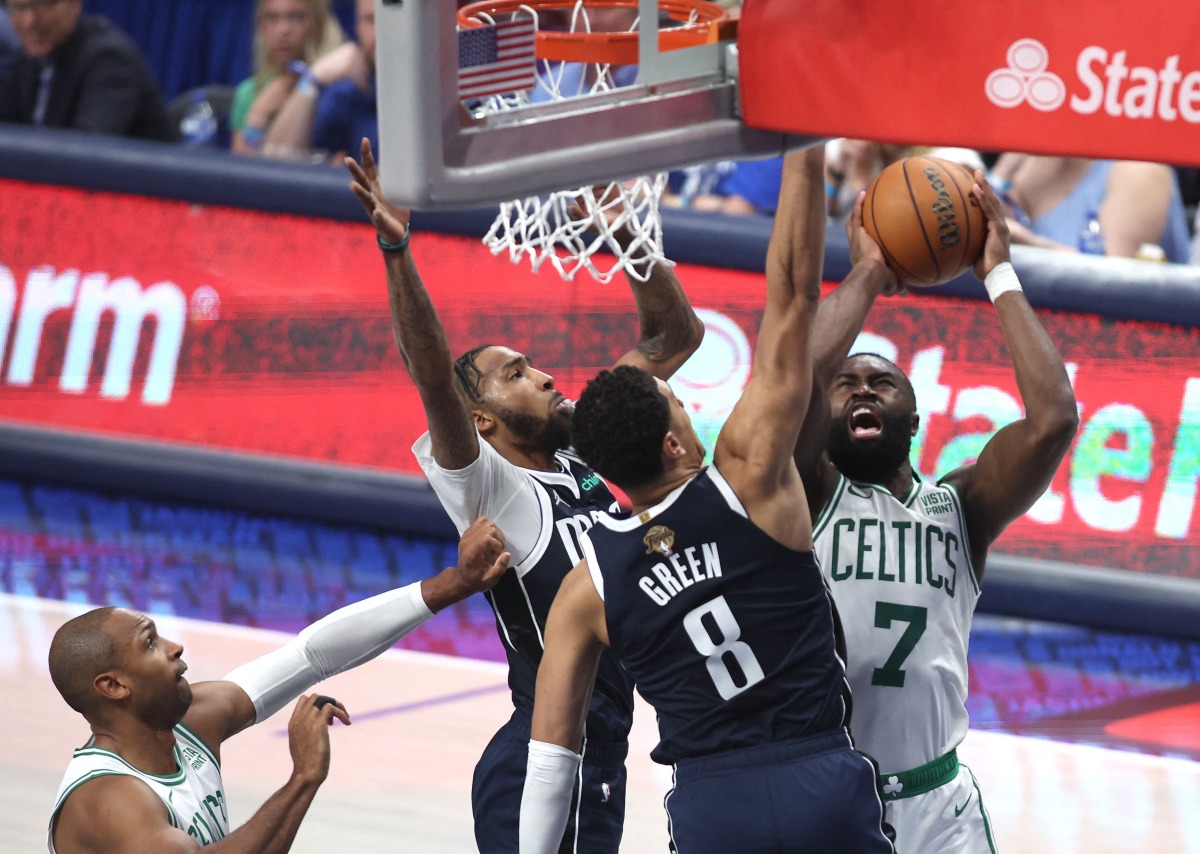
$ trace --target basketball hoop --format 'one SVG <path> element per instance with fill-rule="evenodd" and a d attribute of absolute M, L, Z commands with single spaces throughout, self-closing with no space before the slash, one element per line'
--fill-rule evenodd
<path fill-rule="evenodd" d="M 659 201 L 667 182 L 665 173 L 597 186 L 574 188 L 502 203 L 499 214 L 483 241 L 494 255 L 507 250 L 514 264 L 526 257 L 535 272 L 548 260 L 564 280 L 570 280 L 584 268 L 598 281 L 607 283 L 620 271 L 640 281 L 647 281 L 655 264 L 674 265 L 662 255 Z M 491 95 L 471 104 L 472 111 L 484 115 L 516 110 L 541 102 L 556 102 L 608 92 L 631 83 L 638 60 L 638 0 L 485 0 L 464 6 L 456 15 L 460 30 L 533 18 L 538 82 L 533 89 L 502 95 Z M 666 16 L 659 29 L 659 50 L 670 50 L 715 42 L 728 37 L 735 22 L 724 8 L 706 0 L 658 0 L 659 13 Z M 612 265 L 597 264 L 594 258 L 601 248 L 613 253 Z"/>

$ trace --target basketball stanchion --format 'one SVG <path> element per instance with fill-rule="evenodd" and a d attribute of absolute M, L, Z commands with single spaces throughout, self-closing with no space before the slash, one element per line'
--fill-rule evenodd
<path fill-rule="evenodd" d="M 515 264 L 527 259 L 534 272 L 548 262 L 565 281 L 585 270 L 596 280 L 607 283 L 620 272 L 645 282 L 656 264 L 673 265 L 662 253 L 660 201 L 667 177 L 661 173 L 601 184 L 570 188 L 501 203 L 500 212 L 483 241 L 495 256 L 506 252 Z M 469 106 L 479 114 L 494 114 L 543 103 L 613 92 L 634 81 L 638 56 L 638 0 L 492 0 L 467 5 L 457 13 L 460 29 L 532 19 L 536 34 L 537 84 L 531 89 L 509 94 L 488 96 Z M 662 0 L 660 9 L 675 25 L 660 30 L 660 46 L 674 48 L 703 44 L 714 38 L 731 19 L 723 7 L 700 0 Z"/>

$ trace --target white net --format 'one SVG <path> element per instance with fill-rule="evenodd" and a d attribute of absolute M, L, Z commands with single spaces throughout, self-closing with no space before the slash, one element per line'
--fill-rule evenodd
<path fill-rule="evenodd" d="M 567 189 L 544 196 L 533 196 L 504 203 L 483 242 L 495 256 L 507 251 L 514 264 L 527 259 L 535 272 L 548 262 L 564 280 L 570 280 L 583 269 L 604 284 L 621 272 L 646 282 L 656 264 L 674 265 L 663 254 L 659 202 L 667 180 L 665 173 L 602 185 Z M 528 105 L 598 94 L 633 83 L 637 67 L 553 61 L 537 58 L 537 85 L 531 90 L 483 98 L 472 108 L 485 114 L 517 109 Z M 625 8 L 589 8 L 584 0 L 577 0 L 571 8 L 558 12 L 562 19 L 549 22 L 559 29 L 574 33 L 609 32 L 635 32 L 637 25 L 636 11 Z M 540 28 L 548 23 L 532 6 L 521 5 L 512 16 L 529 15 Z M 476 16 L 484 24 L 498 23 L 487 14 Z"/>

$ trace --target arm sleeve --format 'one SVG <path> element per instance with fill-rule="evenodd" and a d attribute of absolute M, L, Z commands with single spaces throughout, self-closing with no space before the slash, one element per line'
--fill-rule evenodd
<path fill-rule="evenodd" d="M 431 439 L 427 432 L 419 438 L 413 447 L 414 454 L 435 492 L 460 534 L 478 517 L 486 516 L 504 532 L 507 550 L 513 555 L 513 565 L 521 575 L 526 568 L 524 564 L 550 534 L 551 514 L 548 498 L 537 486 L 529 473 L 504 459 L 480 436 L 478 440 L 480 454 L 474 461 L 462 469 L 450 470 L 440 467 L 433 456 Z"/>
<path fill-rule="evenodd" d="M 256 723 L 265 720 L 317 682 L 373 659 L 433 616 L 422 597 L 420 581 L 405 587 L 372 597 L 337 610 L 301 631 L 296 637 L 282 648 L 234 669 L 224 679 L 240 686 L 253 702 L 256 710 Z"/>
<path fill-rule="evenodd" d="M 519 849 L 522 854 L 553 854 L 558 851 L 566 827 L 574 780 L 580 768 L 581 756 L 566 748 L 555 744 L 531 740 L 529 746 L 526 775 L 521 804 L 519 831 Z"/>

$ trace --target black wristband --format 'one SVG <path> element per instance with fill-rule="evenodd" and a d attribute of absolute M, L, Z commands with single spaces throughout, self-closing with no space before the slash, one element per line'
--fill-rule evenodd
<path fill-rule="evenodd" d="M 386 253 L 397 253 L 405 251 L 408 248 L 411 230 L 411 226 L 406 224 L 404 235 L 399 241 L 393 242 L 385 241 L 381 236 L 377 234 L 377 242 L 380 249 Z"/>

